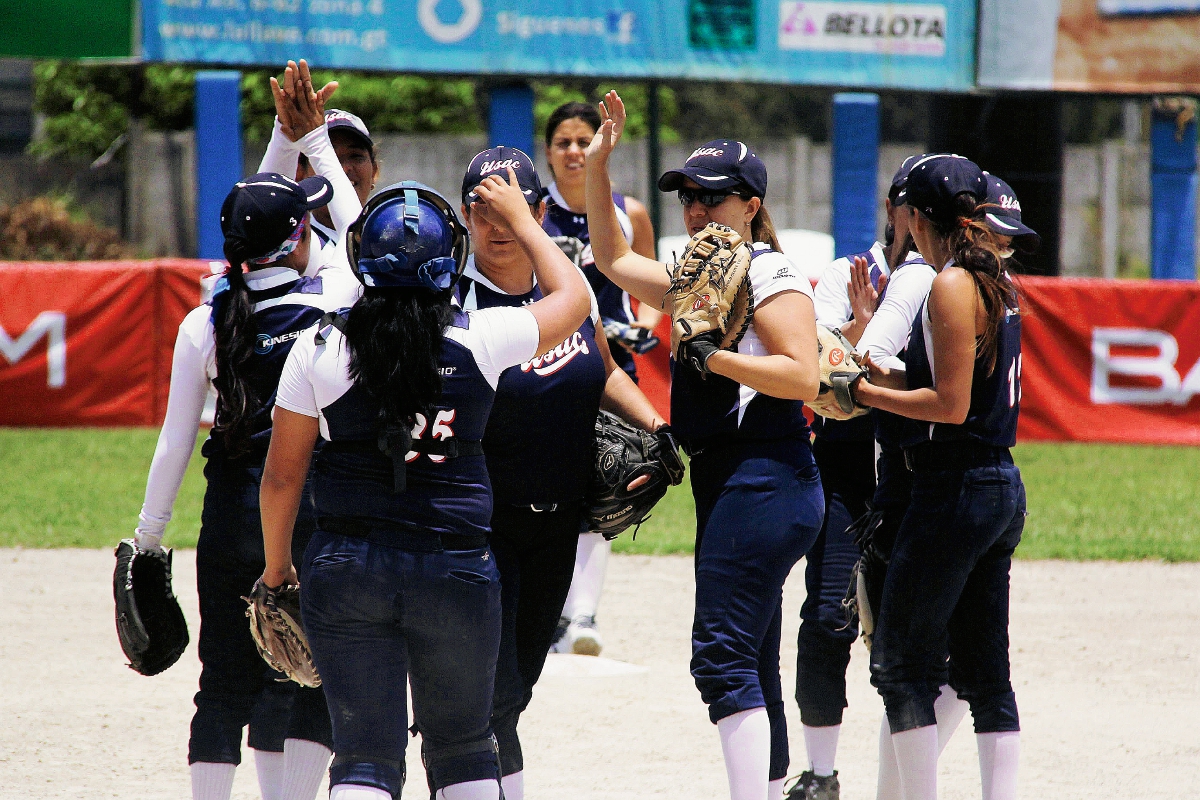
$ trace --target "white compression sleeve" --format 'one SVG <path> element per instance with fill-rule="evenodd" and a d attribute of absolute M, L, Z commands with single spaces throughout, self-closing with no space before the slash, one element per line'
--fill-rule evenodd
<path fill-rule="evenodd" d="M 769 717 L 765 708 L 755 708 L 736 713 L 717 722 L 732 800 L 759 800 L 766 797 L 769 779 L 771 738 Z"/>
<path fill-rule="evenodd" d="M 327 126 L 320 126 L 299 140 L 296 144 L 301 152 L 307 156 L 315 173 L 329 180 L 334 190 L 333 198 L 328 208 L 339 242 L 343 242 L 345 233 L 361 212 L 362 206 L 351 182 L 343 169 L 330 140 Z"/>
<path fill-rule="evenodd" d="M 189 320 L 180 326 L 173 357 L 170 390 L 165 418 L 148 475 L 145 498 L 139 517 L 137 539 L 141 546 L 157 546 L 172 515 L 173 506 L 193 451 L 208 389 L 204 355 L 192 334 L 184 330 Z"/>
<path fill-rule="evenodd" d="M 277 116 L 274 122 L 272 134 L 265 153 L 259 167 L 259 172 L 272 172 L 280 174 L 290 179 L 295 178 L 298 166 L 298 156 L 300 152 L 298 143 L 290 141 L 283 132 Z"/>

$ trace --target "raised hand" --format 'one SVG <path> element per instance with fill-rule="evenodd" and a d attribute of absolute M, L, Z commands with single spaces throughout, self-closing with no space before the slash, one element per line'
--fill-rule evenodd
<path fill-rule="evenodd" d="M 868 261 L 863 257 L 857 256 L 851 266 L 851 279 L 847 285 L 848 296 L 853 314 L 856 321 L 863 325 L 870 321 L 878 304 L 880 295 L 871 282 Z M 880 289 L 882 291 L 884 278 L 880 279 Z"/>
<path fill-rule="evenodd" d="M 273 76 L 270 80 L 273 96 L 282 131 L 291 141 L 296 141 L 324 124 L 324 106 L 339 86 L 336 81 L 328 83 L 318 91 L 314 90 L 309 67 L 306 60 L 302 59 L 297 63 L 289 60 L 284 73 L 284 80 L 282 86 Z"/>
<path fill-rule="evenodd" d="M 521 222 L 533 219 L 528 202 L 519 185 L 514 170 L 509 166 L 507 183 L 498 175 L 490 175 L 473 190 L 480 200 L 471 203 L 471 212 L 481 214 L 491 225 L 501 225 L 513 231 Z"/>
<path fill-rule="evenodd" d="M 599 107 L 602 122 L 600 127 L 584 154 L 589 159 L 595 157 L 606 159 L 618 143 L 623 133 L 627 118 L 625 105 L 615 90 L 608 92 Z"/>

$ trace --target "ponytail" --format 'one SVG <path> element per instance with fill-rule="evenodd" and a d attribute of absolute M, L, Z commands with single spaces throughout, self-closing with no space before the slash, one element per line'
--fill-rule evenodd
<path fill-rule="evenodd" d="M 985 359 L 989 376 L 994 371 L 997 355 L 999 329 L 1007 314 L 1018 309 L 1018 291 L 1006 272 L 1000 244 L 995 234 L 983 219 L 986 212 L 996 206 L 978 202 L 969 194 L 963 193 L 955 197 L 955 217 L 953 221 L 933 221 L 934 230 L 945 239 L 956 266 L 968 271 L 978 288 L 987 316 L 987 324 L 983 333 L 976 341 L 977 356 Z"/>
<path fill-rule="evenodd" d="M 433 295 L 428 290 L 415 288 L 368 288 L 349 312 L 344 333 L 350 355 L 349 372 L 351 379 L 379 403 L 385 427 L 412 425 L 418 412 L 429 419 L 431 410 L 443 390 L 440 363 L 444 329 L 452 322 L 454 313 L 448 293 Z"/>
<path fill-rule="evenodd" d="M 751 221 L 751 234 L 754 241 L 768 243 L 774 251 L 782 252 L 782 250 L 774 226 L 764 202 L 760 206 L 755 216 Z"/>
<path fill-rule="evenodd" d="M 213 431 L 220 434 L 227 452 L 234 457 L 245 454 L 249 450 L 251 417 L 261 404 L 241 373 L 253 355 L 257 332 L 252 316 L 252 308 L 243 272 L 243 262 L 237 253 L 226 247 L 225 254 L 230 266 L 226 275 L 229 287 L 222 300 L 216 303 L 213 321 L 216 350 L 216 376 L 213 382 L 217 392 L 216 412 Z"/>

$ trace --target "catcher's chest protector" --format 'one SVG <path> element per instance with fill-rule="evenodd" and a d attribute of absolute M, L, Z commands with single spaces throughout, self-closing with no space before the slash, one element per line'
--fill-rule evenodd
<path fill-rule="evenodd" d="M 602 358 L 595 345 L 596 327 L 589 316 L 575 333 L 547 354 L 503 371 L 499 380 L 496 397 L 483 441 L 496 502 L 517 504 L 572 501 L 584 498 L 590 473 L 595 422 L 607 377 Z M 459 282 L 460 299 L 464 309 L 522 306 L 543 297 L 538 287 L 524 295 L 508 295 L 469 277 Z"/>
<path fill-rule="evenodd" d="M 776 398 L 761 394 L 730 379 L 714 374 L 703 380 L 694 369 L 678 365 L 671 360 L 671 424 L 678 438 L 692 447 L 717 437 L 730 438 L 770 439 L 797 437 L 807 437 L 809 430 L 802 402 Z M 753 285 L 757 270 L 769 270 L 772 274 L 780 268 L 780 255 L 763 244 L 756 244 L 751 256 L 750 276 Z"/>
<path fill-rule="evenodd" d="M 185 618 L 171 587 L 171 551 L 155 552 L 141 550 L 132 539 L 121 540 L 116 550 L 116 564 L 113 581 L 117 631 L 120 643 L 132 669 L 148 677 L 163 672 L 177 661 L 190 642 Z"/>
<path fill-rule="evenodd" d="M 448 518 L 480 524 L 484 533 L 490 513 L 485 460 L 480 455 L 445 458 L 412 451 L 404 465 L 406 488 L 401 494 L 394 491 L 394 463 L 379 448 L 379 406 L 344 371 L 332 376 L 319 371 L 315 378 L 319 402 L 328 397 L 320 412 L 328 428 L 328 440 L 314 461 L 313 496 L 318 516 L 392 521 L 393 527 L 443 530 Z M 443 341 L 441 358 L 442 392 L 433 415 L 413 429 L 413 439 L 479 443 L 495 396 L 468 347 L 447 337 Z M 453 324 L 457 328 L 469 328 L 469 315 L 459 312 Z M 324 347 L 341 347 L 340 333 L 328 331 L 329 341 Z M 449 499 L 439 489 L 449 483 L 461 488 Z"/>

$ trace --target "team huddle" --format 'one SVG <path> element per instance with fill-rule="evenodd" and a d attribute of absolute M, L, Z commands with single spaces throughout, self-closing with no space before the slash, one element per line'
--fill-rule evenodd
<path fill-rule="evenodd" d="M 658 262 L 646 208 L 613 191 L 607 164 L 625 129 L 626 107 L 614 91 L 597 107 L 571 102 L 553 112 L 544 133 L 552 182 L 545 186 L 529 155 L 509 146 L 483 150 L 465 167 L 459 204 L 412 180 L 374 191 L 379 169 L 370 132 L 357 116 L 325 107 L 337 85 L 315 88 L 303 60 L 271 80 L 278 119 L 259 173 L 235 184 L 220 211 L 228 269 L 209 300 L 186 316 L 176 342 L 169 401 L 135 538 L 118 549 L 118 630 L 135 669 L 151 675 L 173 664 L 188 639 L 180 614 L 150 612 L 137 572 L 170 582 L 170 555 L 160 543 L 193 448 L 209 386 L 217 391 L 216 421 L 203 447 L 207 483 L 197 555 L 202 670 L 189 743 L 193 800 L 228 800 L 246 727 L 264 800 L 312 800 L 327 772 L 332 800 L 399 799 L 408 738 L 419 731 L 426 782 L 434 800 L 520 800 L 525 795 L 519 721 L 551 651 L 597 655 L 604 645 L 595 621 L 610 541 L 688 474 L 697 511 L 691 673 L 720 738 L 732 800 L 837 800 L 836 754 L 852 643 L 862 630 L 886 713 L 879 735 L 879 799 L 934 800 L 938 754 L 969 709 L 974 720 L 984 800 L 1015 799 L 1020 730 L 1008 659 L 1008 569 L 1023 528 L 1026 495 L 1012 455 L 1020 397 L 1020 307 L 1007 259 L 1038 244 L 1009 185 L 956 154 L 911 155 L 897 170 L 888 195 L 886 241 L 830 264 L 815 287 L 782 251 L 766 207 L 768 169 L 748 145 L 730 138 L 705 143 L 657 180 L 660 191 L 677 193 L 690 243 L 671 265 Z M 795 690 L 809 763 L 792 782 L 780 660 L 783 584 L 799 559 L 806 559 Z M 652 332 L 664 313 L 672 324 L 669 426 L 638 387 L 634 355 L 660 345 Z M 527 435 L 552 417 L 553 436 Z"/>

